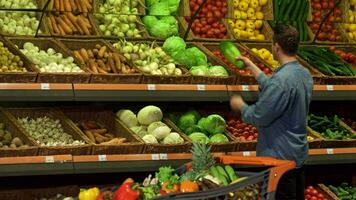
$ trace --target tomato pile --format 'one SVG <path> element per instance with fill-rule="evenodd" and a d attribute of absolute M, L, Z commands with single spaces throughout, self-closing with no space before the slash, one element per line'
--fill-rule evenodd
<path fill-rule="evenodd" d="M 220 59 L 229 66 L 229 68 L 235 72 L 240 74 L 241 75 L 245 76 L 246 75 L 251 75 L 251 71 L 247 69 L 239 69 L 237 68 L 224 57 L 220 51 L 213 51 L 213 54 Z M 264 64 L 260 63 L 255 64 L 263 71 L 264 71 L 265 74 L 270 75 L 272 74 L 272 70 L 267 67 Z M 246 51 L 242 50 L 240 50 L 241 54 L 242 55 L 251 59 L 251 55 Z"/>
<path fill-rule="evenodd" d="M 350 52 L 348 53 L 333 46 L 332 45 L 329 49 L 340 57 L 345 61 L 353 65 L 353 68 L 356 69 L 356 55 L 354 55 L 354 54 Z"/>
<path fill-rule="evenodd" d="M 228 12 L 228 6 L 226 0 L 207 0 L 202 9 L 195 20 L 192 25 L 192 30 L 195 36 L 203 38 L 218 38 L 220 39 L 227 38 L 227 30 L 225 26 L 220 20 L 225 17 Z M 198 10 L 199 6 L 204 0 L 190 0 L 189 4 L 190 6 L 191 16 Z M 190 17 L 185 18 L 189 23 Z"/>
<path fill-rule="evenodd" d="M 251 125 L 245 123 L 240 120 L 234 119 L 230 119 L 228 122 L 228 126 L 227 130 L 233 135 L 241 141 L 252 141 L 256 140 L 258 136 L 258 132 L 257 128 Z"/>
<path fill-rule="evenodd" d="M 342 22 L 342 10 L 339 8 L 335 8 L 333 14 L 331 14 L 321 28 L 321 30 L 316 38 L 321 41 L 329 41 L 333 42 L 342 40 L 341 33 L 336 28 L 334 23 L 337 22 Z M 312 4 L 311 5 L 313 9 L 312 14 L 312 22 L 310 23 L 310 27 L 313 33 L 315 34 L 319 28 L 323 19 L 328 12 L 335 7 L 335 3 L 334 0 L 312 0 Z"/>
<path fill-rule="evenodd" d="M 304 192 L 305 196 L 305 200 L 327 200 L 324 196 L 315 189 L 314 188 L 313 186 L 308 186 L 307 189 L 306 188 Z"/>

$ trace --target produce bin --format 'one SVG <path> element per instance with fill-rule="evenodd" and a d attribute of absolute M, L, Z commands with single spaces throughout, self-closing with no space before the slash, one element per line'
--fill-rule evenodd
<path fill-rule="evenodd" d="M 322 184 L 318 184 L 317 190 L 322 192 L 324 196 L 325 197 L 329 200 L 329 199 L 332 200 L 340 200 L 326 185 Z"/>
<path fill-rule="evenodd" d="M 27 72 L 1 72 L 0 75 L 0 82 L 3 83 L 32 83 L 36 82 L 37 75 L 37 71 L 36 69 L 30 61 L 10 43 L 5 39 L 1 37 L 0 38 L 0 42 L 2 42 L 5 48 L 6 47 L 12 54 L 19 56 L 21 60 L 23 63 L 23 67 L 26 68 Z"/>
<path fill-rule="evenodd" d="M 255 42 L 257 43 L 262 42 L 260 43 L 272 42 L 273 36 L 273 31 L 271 27 L 270 26 L 267 21 L 263 21 L 263 24 L 259 32 L 265 36 L 265 40 L 261 40 L 244 39 L 237 36 L 234 30 L 229 21 L 228 21 L 227 25 L 226 23 L 229 33 L 230 31 L 230 35 L 232 35 L 232 39 L 239 41 L 246 42 Z"/>
<path fill-rule="evenodd" d="M 74 63 L 75 63 L 85 72 L 81 73 L 52 73 L 46 72 L 42 73 L 37 67 L 35 68 L 38 73 L 38 75 L 37 82 L 42 83 L 88 83 L 90 79 L 90 74 L 86 72 L 83 66 L 78 60 L 74 58 Z M 61 53 L 64 57 L 68 57 L 72 55 L 67 51 L 59 44 L 55 40 L 51 39 L 43 38 L 29 38 L 17 37 L 15 38 L 7 38 L 10 42 L 16 45 L 17 45 L 18 49 L 22 49 L 23 45 L 27 42 L 30 42 L 37 46 L 42 50 L 46 50 L 45 51 L 49 48 L 53 48 L 57 53 Z M 25 55 L 24 55 L 20 52 L 23 57 L 25 57 Z"/>
<path fill-rule="evenodd" d="M 261 11 L 264 15 L 263 21 L 264 20 L 272 20 L 274 19 L 273 2 L 272 0 L 268 0 L 266 6 L 265 4 L 262 8 L 261 6 Z M 228 5 L 229 13 L 227 18 L 237 19 L 234 16 L 234 0 L 226 0 L 228 1 Z"/>
<path fill-rule="evenodd" d="M 337 85 L 351 85 L 356 84 L 356 76 L 329 76 L 325 75 L 319 70 L 314 66 L 303 59 L 299 56 L 297 56 L 298 61 L 304 66 L 309 69 L 309 70 L 312 74 L 315 84 Z M 302 47 L 316 47 L 314 46 L 316 45 L 302 45 Z M 316 46 L 317 47 L 326 47 L 324 46 Z"/>
<path fill-rule="evenodd" d="M 16 137 L 20 138 L 24 144 L 28 145 L 28 147 L 7 148 L 6 149 L 1 147 L 0 148 L 0 157 L 8 157 L 29 156 L 36 156 L 38 152 L 38 146 L 35 141 L 31 138 L 27 137 L 16 125 L 13 121 L 9 119 L 8 115 L 5 113 L 3 108 L 0 108 L 0 123 L 4 123 L 5 125 L 5 129 L 9 131 L 12 134 L 13 138 Z"/>
<path fill-rule="evenodd" d="M 138 72 L 137 73 L 131 74 L 114 73 L 100 74 L 93 74 L 92 73 L 90 82 L 93 83 L 108 83 L 113 84 L 117 83 L 124 84 L 138 84 L 141 82 L 142 74 Z M 109 52 L 116 53 L 118 53 L 117 52 L 114 47 L 111 46 L 111 44 L 103 40 L 96 39 L 92 40 L 74 40 L 62 39 L 58 41 L 70 52 L 72 57 L 76 57 L 75 56 L 73 52 L 75 50 L 79 50 L 82 48 L 86 49 L 90 49 L 95 48 L 95 44 L 100 44 L 102 46 L 107 46 Z"/>
<path fill-rule="evenodd" d="M 90 140 L 84 135 L 76 130 L 65 115 L 58 110 L 50 108 L 8 108 L 3 111 L 8 115 L 8 116 L 11 121 L 16 125 L 18 129 L 22 131 L 26 136 L 30 137 L 28 132 L 25 129 L 17 120 L 19 118 L 26 118 L 24 117 L 32 118 L 47 117 L 60 120 L 60 124 L 61 124 L 64 131 L 65 132 L 73 137 L 74 140 L 81 140 L 87 143 L 83 145 L 69 146 L 39 146 L 39 155 L 63 155 L 67 154 L 78 155 L 90 155 L 91 149 Z"/>
<path fill-rule="evenodd" d="M 78 126 L 78 122 L 85 120 L 95 121 L 99 124 L 106 128 L 109 132 L 113 134 L 117 137 L 124 137 L 128 141 L 119 145 L 110 145 L 94 144 L 92 141 L 91 144 L 93 145 L 92 150 L 92 154 L 96 155 L 109 154 L 139 154 L 143 152 L 144 144 L 136 134 L 132 134 L 115 119 L 117 117 L 109 110 L 101 110 L 82 108 L 71 108 L 62 108 L 63 113 L 71 120 L 70 122 L 75 129 L 83 135 L 85 134 Z"/>
<path fill-rule="evenodd" d="M 209 51 L 204 47 L 202 43 L 192 43 L 187 46 L 194 47 L 194 46 L 198 48 L 203 52 L 204 52 L 208 59 L 208 62 L 212 64 L 213 65 L 218 65 L 222 66 L 226 69 L 230 76 L 224 77 L 204 76 L 196 76 L 192 75 L 191 80 L 192 78 L 191 83 L 194 84 L 203 84 L 222 85 L 230 85 L 235 83 L 236 79 L 235 75 L 225 63 L 221 62 L 217 59 L 215 59 L 215 56 Z"/>
<path fill-rule="evenodd" d="M 172 126 L 169 123 L 168 119 L 163 119 L 162 122 L 172 129 L 172 132 L 176 132 L 180 134 L 180 136 L 184 139 L 184 143 L 182 144 L 176 144 L 172 145 L 164 144 L 152 144 L 146 143 L 140 138 L 137 139 L 141 142 L 145 144 L 144 145 L 143 153 L 149 154 L 150 153 L 189 153 L 192 145 L 189 139 L 185 135 L 180 133 L 176 127 Z M 126 126 L 121 120 L 117 119 L 116 119 L 119 124 L 125 129 L 125 132 L 131 133 L 132 135 L 136 134 Z"/>
<path fill-rule="evenodd" d="M 170 194 L 154 198 L 154 200 L 194 200 L 198 199 L 202 200 L 215 199 L 252 199 L 271 200 L 275 199 L 277 186 L 280 179 L 284 173 L 295 168 L 295 163 L 291 161 L 287 161 L 277 160 L 272 158 L 256 157 L 223 156 L 222 156 L 221 155 L 218 159 L 221 164 L 227 164 L 232 166 L 239 177 L 247 177 L 246 179 L 226 186 L 206 191 L 201 191 L 199 192 Z M 264 168 L 254 172 L 242 171 L 236 171 L 242 165 L 252 165 L 258 167 L 262 167 Z M 175 170 L 179 175 L 190 170 L 190 165 L 189 163 Z"/>

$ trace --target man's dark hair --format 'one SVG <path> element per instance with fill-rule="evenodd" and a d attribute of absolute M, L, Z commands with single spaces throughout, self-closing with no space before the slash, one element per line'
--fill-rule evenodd
<path fill-rule="evenodd" d="M 284 53 L 290 56 L 293 56 L 297 54 L 299 43 L 299 34 L 297 29 L 290 25 L 281 23 L 279 23 L 275 26 L 274 31 L 273 42 L 279 44 L 279 45 L 282 49 Z"/>

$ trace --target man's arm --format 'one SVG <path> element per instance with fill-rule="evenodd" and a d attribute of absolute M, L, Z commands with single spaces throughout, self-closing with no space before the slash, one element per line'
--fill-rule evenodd
<path fill-rule="evenodd" d="M 268 78 L 264 72 L 254 64 L 251 60 L 246 57 L 240 56 L 235 59 L 243 61 L 246 66 L 246 68 L 250 70 L 255 78 L 258 82 L 262 90 L 267 84 Z"/>

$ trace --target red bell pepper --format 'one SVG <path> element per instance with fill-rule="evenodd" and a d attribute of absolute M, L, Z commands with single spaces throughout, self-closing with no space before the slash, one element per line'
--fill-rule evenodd
<path fill-rule="evenodd" d="M 137 200 L 140 196 L 140 190 L 136 189 L 135 188 L 134 183 L 132 179 L 128 179 L 121 185 L 115 193 L 115 195 L 114 200 Z"/>
<path fill-rule="evenodd" d="M 113 192 L 109 191 L 104 191 L 106 192 L 101 192 L 99 196 L 98 196 L 96 200 L 113 200 Z"/>

